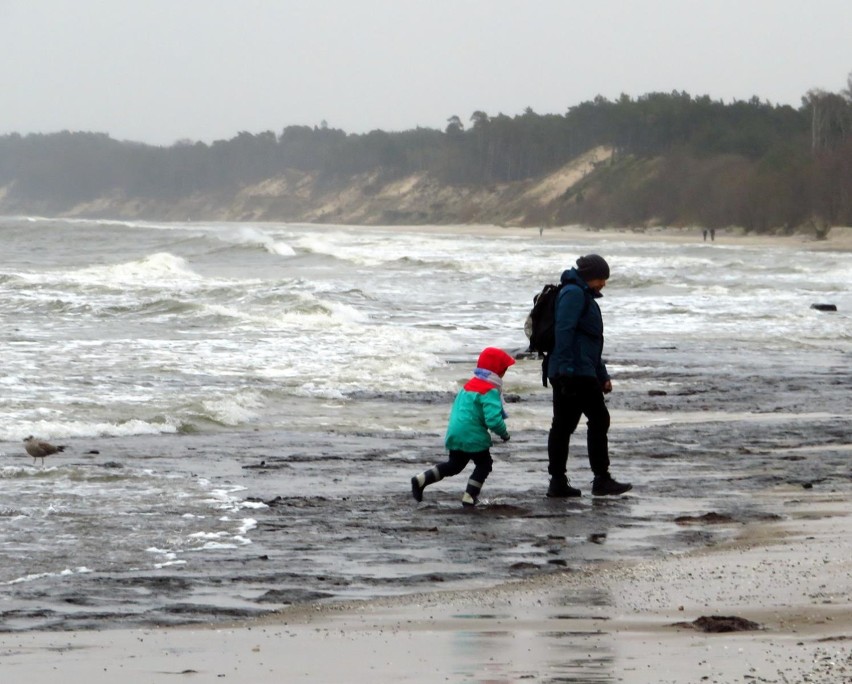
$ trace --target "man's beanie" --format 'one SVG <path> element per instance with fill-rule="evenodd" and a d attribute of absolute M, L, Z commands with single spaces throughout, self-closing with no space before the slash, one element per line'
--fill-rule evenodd
<path fill-rule="evenodd" d="M 600 256 L 596 254 L 591 254 L 577 258 L 577 270 L 579 275 L 586 281 L 597 279 L 602 279 L 607 280 L 610 276 L 610 269 L 608 263 Z"/>

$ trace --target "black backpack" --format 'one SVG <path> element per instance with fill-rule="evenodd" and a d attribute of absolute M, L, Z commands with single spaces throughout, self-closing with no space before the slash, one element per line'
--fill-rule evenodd
<path fill-rule="evenodd" d="M 528 351 L 546 355 L 552 352 L 555 344 L 555 311 L 557 299 L 562 287 L 562 283 L 558 285 L 546 284 L 539 293 L 533 297 L 533 306 L 527 317 L 524 328 L 529 341 Z"/>
<path fill-rule="evenodd" d="M 547 377 L 548 361 L 555 345 L 555 317 L 557 300 L 564 283 L 557 284 L 546 284 L 539 293 L 533 297 L 533 306 L 528 315 L 524 327 L 525 333 L 529 340 L 528 352 L 534 352 L 543 357 L 542 364 L 542 380 L 543 386 L 548 387 Z M 583 309 L 584 315 L 588 307 L 588 299 L 586 299 Z"/>
<path fill-rule="evenodd" d="M 562 287 L 562 282 L 558 285 L 546 284 L 539 293 L 533 297 L 533 306 L 526 319 L 524 328 L 529 341 L 528 352 L 535 352 L 542 356 L 542 385 L 547 387 L 547 373 L 549 356 L 555 345 L 555 314 L 557 298 Z"/>

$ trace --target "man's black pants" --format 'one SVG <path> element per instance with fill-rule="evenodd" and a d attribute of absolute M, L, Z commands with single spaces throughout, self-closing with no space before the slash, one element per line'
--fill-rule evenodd
<path fill-rule="evenodd" d="M 599 380 L 594 377 L 574 377 L 559 379 L 551 382 L 553 390 L 553 418 L 548 440 L 548 471 L 555 484 L 565 484 L 567 480 L 567 461 L 571 436 L 577 428 L 581 415 L 587 416 L 587 443 L 590 466 L 596 477 L 608 474 L 609 467 L 608 442 L 607 434 L 610 424 L 610 416 L 604 400 L 604 396 Z"/>

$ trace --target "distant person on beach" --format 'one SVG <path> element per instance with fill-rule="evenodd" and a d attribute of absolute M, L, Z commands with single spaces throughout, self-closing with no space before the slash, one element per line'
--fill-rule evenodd
<path fill-rule="evenodd" d="M 711 228 L 710 230 L 711 242 L 715 241 L 715 228 Z"/>
<path fill-rule="evenodd" d="M 704 242 L 706 242 L 708 234 L 708 230 L 705 228 L 703 231 L 703 236 Z"/>
<path fill-rule="evenodd" d="M 610 276 L 609 264 L 596 253 L 577 258 L 576 268 L 567 269 L 561 276 L 562 287 L 556 303 L 554 348 L 548 360 L 547 373 L 553 392 L 553 417 L 548 439 L 548 469 L 550 481 L 546 496 L 560 498 L 581 496 L 581 490 L 571 486 L 567 477 L 567 464 L 570 440 L 583 414 L 588 418 L 587 439 L 589 462 L 594 475 L 592 494 L 596 496 L 621 494 L 632 489 L 632 484 L 618 482 L 609 474 L 608 433 L 611 419 L 603 396 L 612 391 L 612 383 L 602 357 L 604 341 L 602 315 L 597 301 Z"/>
<path fill-rule="evenodd" d="M 506 416 L 502 399 L 502 380 L 508 368 L 515 363 L 514 359 L 501 349 L 489 347 L 482 351 L 472 377 L 457 394 L 450 415 L 444 444 L 449 451 L 449 459 L 411 478 L 412 495 L 417 502 L 422 501 L 423 491 L 428 485 L 462 472 L 472 459 L 475 466 L 462 498 L 463 506 L 470 507 L 476 505 L 482 487 L 492 468 L 492 458 L 489 450 L 492 445 L 491 432 L 497 433 L 505 443 L 510 437 L 505 421 Z"/>

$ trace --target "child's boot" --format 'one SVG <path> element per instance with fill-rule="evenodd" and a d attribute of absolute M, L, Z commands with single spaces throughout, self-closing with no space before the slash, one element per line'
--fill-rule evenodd
<path fill-rule="evenodd" d="M 466 507 L 475 506 L 477 502 L 483 484 L 471 478 L 468 481 L 465 493 L 462 498 L 462 505 Z"/>
<path fill-rule="evenodd" d="M 426 486 L 442 479 L 436 465 L 435 466 L 411 478 L 411 482 L 412 496 L 417 502 L 421 502 L 423 491 Z"/>

